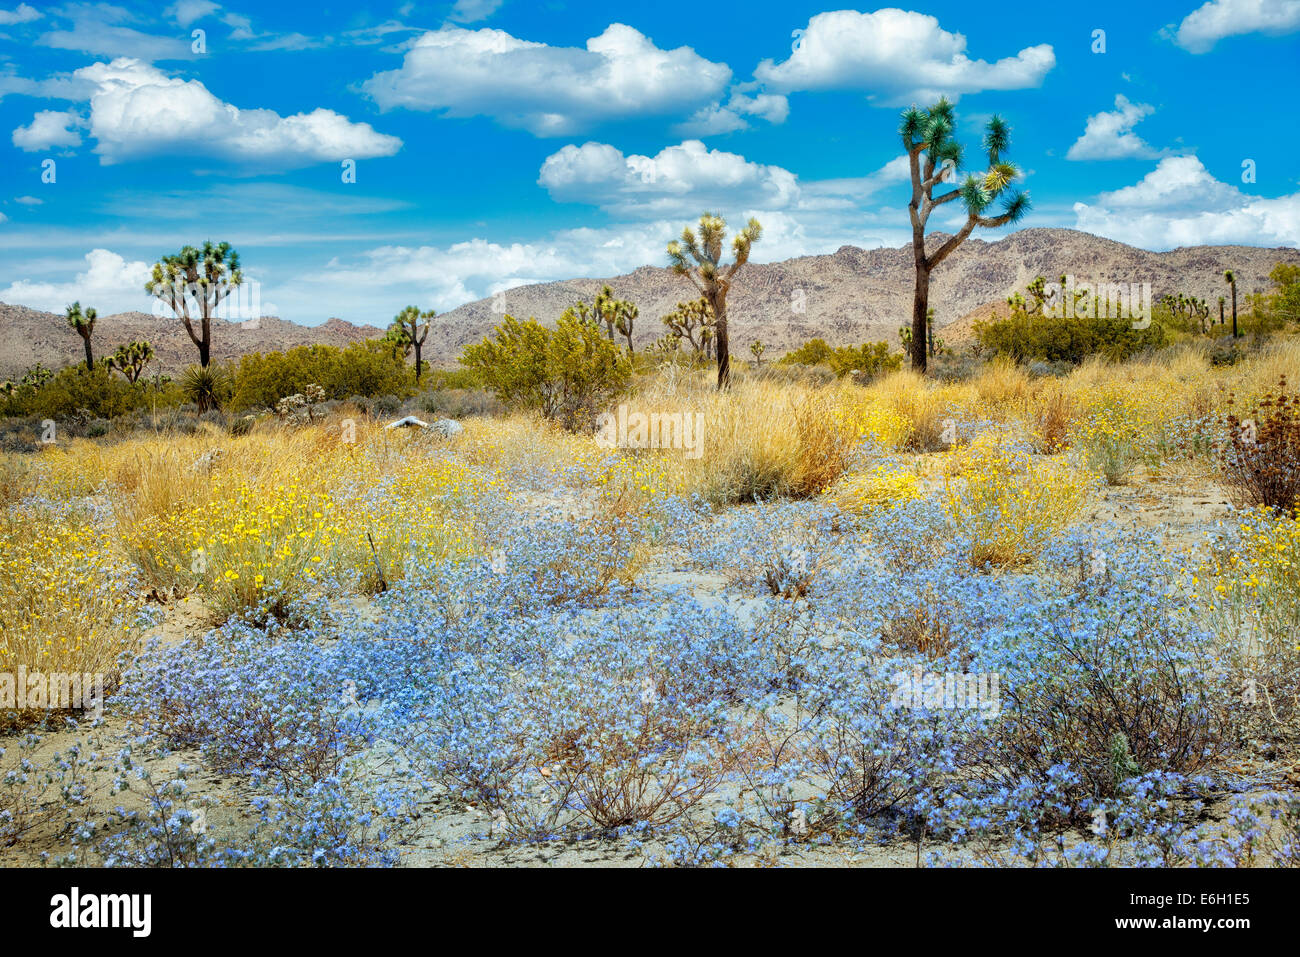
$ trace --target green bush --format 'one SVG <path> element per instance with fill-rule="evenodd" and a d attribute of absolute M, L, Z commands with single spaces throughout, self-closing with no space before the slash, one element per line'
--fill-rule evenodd
<path fill-rule="evenodd" d="M 834 348 L 821 338 L 813 338 L 781 358 L 779 362 L 786 365 L 828 366 L 838 378 L 855 371 L 867 379 L 874 378 L 881 373 L 898 369 L 902 361 L 902 355 L 891 355 L 887 344 L 883 342 L 867 343 L 857 347 L 849 346 Z"/>
<path fill-rule="evenodd" d="M 250 354 L 242 357 L 234 374 L 232 409 L 273 408 L 278 401 L 288 396 L 303 393 L 309 384 L 317 384 L 324 390 L 326 398 L 342 400 L 354 396 L 371 397 L 385 395 L 410 396 L 414 391 L 414 372 L 387 342 L 371 340 L 352 344 L 344 348 L 327 345 L 300 346 L 284 352 Z"/>
<path fill-rule="evenodd" d="M 1031 314 L 1017 309 L 1009 318 L 975 322 L 974 331 L 979 346 L 995 355 L 1007 356 L 1018 362 L 1037 360 L 1078 363 L 1092 355 L 1101 355 L 1114 360 L 1125 359 L 1143 350 L 1161 347 L 1168 341 L 1168 334 L 1161 324 L 1154 322 L 1145 329 L 1134 329 L 1130 318 L 1077 316 L 1055 317 Z"/>
<path fill-rule="evenodd" d="M 151 405 L 172 406 L 181 401 L 177 390 L 168 385 L 159 387 L 143 382 L 131 383 L 112 375 L 106 367 L 99 365 L 90 370 L 79 364 L 66 367 L 51 375 L 46 373 L 28 377 L 25 384 L 17 385 L 0 403 L 0 412 L 7 416 L 31 416 L 61 420 L 73 417 L 107 420 Z"/>
<path fill-rule="evenodd" d="M 779 362 L 783 364 L 791 364 L 812 365 L 829 364 L 835 350 L 822 338 L 814 338 L 782 357 Z"/>
<path fill-rule="evenodd" d="M 569 310 L 558 320 L 555 330 L 548 329 L 532 318 L 522 322 L 509 315 L 484 342 L 466 347 L 461 360 L 510 409 L 534 409 L 572 431 L 590 426 L 596 414 L 627 388 L 631 379 L 631 363 L 618 347 L 603 337 L 597 324 Z"/>

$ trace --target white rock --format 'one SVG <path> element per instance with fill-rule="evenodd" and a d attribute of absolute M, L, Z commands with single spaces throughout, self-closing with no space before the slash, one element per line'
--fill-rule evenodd
<path fill-rule="evenodd" d="M 408 416 L 390 423 L 385 428 L 390 429 L 410 427 L 429 428 L 429 424 L 414 416 Z"/>

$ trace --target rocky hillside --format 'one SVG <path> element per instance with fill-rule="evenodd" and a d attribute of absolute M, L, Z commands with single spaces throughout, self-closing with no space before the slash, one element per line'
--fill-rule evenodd
<path fill-rule="evenodd" d="M 940 326 L 986 310 L 1041 274 L 1052 280 L 1069 273 L 1079 282 L 1151 283 L 1154 297 L 1181 292 L 1214 301 L 1227 290 L 1221 276 L 1228 267 L 1237 271 L 1239 297 L 1269 288 L 1268 273 L 1279 260 L 1300 264 L 1300 250 L 1233 246 L 1201 246 L 1156 253 L 1069 229 L 1025 229 L 994 243 L 971 237 L 934 272 L 930 299 Z M 729 307 L 733 350 L 745 354 L 751 341 L 762 339 L 772 356 L 818 335 L 837 345 L 882 339 L 897 344 L 897 327 L 910 321 L 913 281 L 911 248 L 865 250 L 846 245 L 832 254 L 747 266 L 739 276 Z M 679 301 L 694 297 L 690 284 L 667 269 L 647 266 L 623 276 L 536 284 L 506 291 L 504 295 L 464 305 L 437 318 L 430 340 L 435 354 L 454 357 L 465 344 L 482 339 L 500 319 L 501 311 L 551 321 L 578 298 L 590 302 L 602 284 L 609 283 L 619 297 L 634 300 L 641 311 L 633 335 L 639 346 L 647 346 L 664 332 L 660 319 Z"/>
<path fill-rule="evenodd" d="M 84 360 L 84 346 L 79 336 L 67 327 L 64 316 L 0 302 L 0 379 L 15 377 L 38 362 L 53 368 Z M 301 345 L 324 343 L 339 346 L 384 334 L 383 330 L 332 318 L 313 328 L 267 316 L 254 325 L 214 319 L 212 335 L 214 361 L 229 361 L 250 352 L 278 351 Z M 197 351 L 184 328 L 177 320 L 166 320 L 141 312 L 128 312 L 97 318 L 93 338 L 96 357 L 112 352 L 118 345 L 135 340 L 149 340 L 157 354 L 157 362 L 149 370 L 173 374 L 196 360 Z"/>
<path fill-rule="evenodd" d="M 1201 246 L 1156 253 L 1068 229 L 1025 229 L 996 242 L 970 238 L 935 271 L 930 298 L 939 326 L 954 324 L 950 340 L 959 341 L 973 314 L 986 318 L 990 307 L 1041 274 L 1053 279 L 1068 273 L 1081 282 L 1151 283 L 1154 297 L 1180 292 L 1214 301 L 1227 290 L 1221 276 L 1228 267 L 1237 271 L 1239 297 L 1269 288 L 1268 273 L 1279 260 L 1300 264 L 1300 250 L 1233 246 Z M 897 328 L 910 320 L 913 279 L 911 247 L 868 250 L 847 246 L 829 254 L 745 267 L 729 300 L 733 350 L 744 356 L 755 338 L 769 345 L 769 358 L 817 335 L 837 345 L 882 339 L 897 344 Z M 695 297 L 691 285 L 665 268 L 644 266 L 629 274 L 603 279 L 575 279 L 525 286 L 458 307 L 435 319 L 424 355 L 433 360 L 453 361 L 465 344 L 483 339 L 506 313 L 551 322 L 578 298 L 590 302 L 605 282 L 621 297 L 635 301 L 641 313 L 633 334 L 638 347 L 646 347 L 664 332 L 660 319 L 676 302 Z M 0 376 L 11 376 L 39 360 L 51 367 L 78 360 L 82 354 L 81 340 L 65 326 L 62 316 L 0 304 Z M 257 329 L 221 322 L 214 327 L 214 358 L 225 360 L 253 351 L 277 350 L 312 342 L 339 344 L 383 334 L 379 328 L 332 319 L 314 328 L 266 317 Z M 101 318 L 94 334 L 100 353 L 132 339 L 147 338 L 159 351 L 162 368 L 171 372 L 192 361 L 194 349 L 180 324 L 137 312 Z"/>

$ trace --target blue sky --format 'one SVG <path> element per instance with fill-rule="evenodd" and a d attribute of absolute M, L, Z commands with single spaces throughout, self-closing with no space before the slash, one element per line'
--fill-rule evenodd
<path fill-rule="evenodd" d="M 698 9 L 604 2 L 306 2 L 22 3 L 0 0 L 0 301 L 56 310 L 75 298 L 109 312 L 150 306 L 141 286 L 153 261 L 187 243 L 229 240 L 259 287 L 264 312 L 311 325 L 332 316 L 383 325 L 407 302 L 443 310 L 523 283 L 621 273 L 645 264 L 665 265 L 664 244 L 707 208 L 737 224 L 755 214 L 766 229 L 756 260 L 907 242 L 907 185 L 896 132 L 899 109 L 946 94 L 958 104 L 959 133 L 976 155 L 981 124 L 996 111 L 1013 125 L 1012 151 L 1035 207 L 1023 225 L 1075 227 L 1154 250 L 1208 242 L 1300 246 L 1300 135 L 1288 104 L 1300 78 L 1300 0 L 976 4 L 924 2 L 898 9 L 801 3 L 711 3 Z M 1268 109 L 1282 109 L 1281 123 L 1261 120 Z"/>

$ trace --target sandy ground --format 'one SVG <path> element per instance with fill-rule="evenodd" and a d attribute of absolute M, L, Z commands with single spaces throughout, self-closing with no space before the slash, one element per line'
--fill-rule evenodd
<path fill-rule="evenodd" d="M 482 809 L 454 803 L 443 792 L 429 791 L 412 841 L 401 849 L 403 866 L 637 867 L 646 865 L 646 854 L 660 850 L 650 845 L 643 851 L 630 850 L 626 840 L 601 838 L 520 846 L 508 844 L 492 834 L 492 818 Z M 1228 505 L 1224 492 L 1201 476 L 1147 476 L 1128 485 L 1104 489 L 1089 503 L 1085 521 L 1160 530 L 1170 551 L 1194 550 L 1205 541 L 1206 532 L 1227 515 Z M 756 857 L 742 857 L 733 862 L 758 866 L 827 866 L 916 867 L 919 853 L 914 838 L 900 834 L 875 846 L 849 848 L 811 844 L 790 844 Z M 701 602 L 734 601 L 737 593 L 752 595 L 753 589 L 733 589 L 726 575 L 706 572 L 687 566 L 680 555 L 663 550 L 655 556 L 639 580 L 640 587 L 656 589 L 689 587 Z M 182 761 L 197 769 L 191 778 L 194 791 L 214 797 L 219 805 L 209 813 L 210 826 L 219 834 L 223 828 L 239 827 L 250 797 L 238 784 L 203 769 L 197 754 L 175 755 L 157 764 L 160 772 Z M 175 644 L 200 633 L 208 626 L 204 607 L 194 598 L 167 605 L 165 618 L 149 635 Z M 1300 765 L 1247 761 L 1238 769 L 1252 792 L 1275 787 L 1300 789 Z M 39 866 L 42 853 L 57 855 L 67 848 L 40 831 L 13 848 L 0 851 L 0 865 Z M 568 510 L 583 515 L 591 504 L 564 490 L 553 490 L 526 498 L 527 505 L 538 510 Z M 101 812 L 123 801 L 109 793 L 107 776 L 99 775 L 90 808 Z M 48 735 L 41 754 L 68 747 L 75 736 L 61 733 Z M 110 714 L 99 734 L 106 741 L 123 731 L 122 721 Z M 1227 799 L 1209 805 L 1208 820 L 1223 819 L 1229 804 Z M 368 615 L 367 599 L 354 599 L 354 608 Z M 927 855 L 935 846 L 923 841 L 922 850 Z"/>

